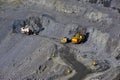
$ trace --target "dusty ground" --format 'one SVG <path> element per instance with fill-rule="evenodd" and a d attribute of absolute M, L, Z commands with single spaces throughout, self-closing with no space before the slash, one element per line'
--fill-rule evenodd
<path fill-rule="evenodd" d="M 0 0 L 0 80 L 69 80 L 120 80 L 120 0 L 9 0 L 3 1 L 5 0 Z M 30 36 L 22 34 L 18 32 L 13 34 L 13 27 L 15 20 L 21 20 L 21 21 L 25 20 L 31 16 L 35 16 L 40 18 L 41 24 L 44 29 L 39 32 L 39 35 L 30 35 Z M 65 36 L 70 38 L 74 35 L 76 31 L 78 31 L 83 27 L 87 28 L 88 37 L 84 43 L 80 44 L 74 44 L 70 43 L 66 44 L 61 44 L 60 39 Z M 96 66 L 92 66 L 91 64 L 95 59 L 99 64 Z M 72 71 L 72 74 L 67 74 L 67 70 L 69 67 Z M 21 23 L 17 22 L 16 27 L 21 27 Z M 54 58 L 53 56 L 54 53 Z"/>

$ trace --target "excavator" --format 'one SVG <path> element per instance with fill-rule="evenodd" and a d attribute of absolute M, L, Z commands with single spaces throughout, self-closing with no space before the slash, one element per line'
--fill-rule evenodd
<path fill-rule="evenodd" d="M 29 35 L 30 30 L 31 29 L 27 28 L 22 27 L 21 29 L 21 33 Z"/>
<path fill-rule="evenodd" d="M 69 40 L 67 37 L 63 37 L 61 40 L 61 43 L 65 43 L 64 44 L 69 42 L 70 40 L 72 43 L 77 44 L 84 40 L 85 39 L 86 29 L 87 28 L 82 28 L 82 30 L 81 31 L 76 33 L 72 38 L 73 39 Z"/>
<path fill-rule="evenodd" d="M 30 29 L 29 25 L 24 26 L 26 27 L 21 27 L 20 29 L 21 33 L 29 35 L 31 33 L 31 29 Z"/>
<path fill-rule="evenodd" d="M 37 32 L 33 26 L 27 25 L 25 27 L 21 27 L 20 29 L 21 33 L 25 34 L 30 35 L 32 34 L 37 35 Z"/>
<path fill-rule="evenodd" d="M 72 37 L 71 42 L 77 44 L 75 43 L 79 43 L 83 40 L 84 36 L 78 33 L 76 33 L 75 36 Z"/>

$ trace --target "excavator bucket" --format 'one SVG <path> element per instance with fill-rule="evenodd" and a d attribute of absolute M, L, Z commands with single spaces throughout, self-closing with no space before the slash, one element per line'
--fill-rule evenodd
<path fill-rule="evenodd" d="M 61 39 L 61 43 L 67 43 L 68 42 L 68 38 L 65 37 Z"/>

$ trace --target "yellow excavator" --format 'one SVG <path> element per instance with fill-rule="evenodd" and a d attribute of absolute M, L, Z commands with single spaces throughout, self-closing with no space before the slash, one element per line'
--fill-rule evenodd
<path fill-rule="evenodd" d="M 83 40 L 84 40 L 86 32 L 86 28 L 82 28 L 82 30 L 81 30 L 79 34 L 79 32 L 74 35 L 71 40 L 71 42 L 75 44 L 79 43 Z M 61 39 L 61 43 L 68 43 L 69 39 L 66 37 L 65 37 Z"/>
<path fill-rule="evenodd" d="M 76 33 L 75 36 L 72 37 L 71 42 L 77 44 L 75 43 L 79 43 L 83 40 L 84 36 L 78 33 Z"/>
<path fill-rule="evenodd" d="M 86 28 L 82 28 L 82 30 L 78 33 L 74 34 L 76 35 L 72 37 L 71 42 L 76 44 L 79 43 L 83 40 L 84 40 L 86 32 Z"/>

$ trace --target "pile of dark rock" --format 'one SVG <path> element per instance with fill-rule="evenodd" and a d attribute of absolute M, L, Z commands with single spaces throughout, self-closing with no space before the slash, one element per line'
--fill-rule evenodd
<path fill-rule="evenodd" d="M 89 2 L 93 4 L 93 3 L 97 4 L 101 4 L 105 7 L 110 7 L 111 5 L 111 1 L 113 0 L 89 0 Z"/>
<path fill-rule="evenodd" d="M 29 17 L 24 20 L 16 20 L 13 22 L 12 29 L 13 33 L 20 33 L 21 32 L 21 28 L 26 28 L 26 27 L 30 29 L 30 34 L 34 34 L 38 35 L 40 31 L 44 30 L 43 25 L 42 27 L 41 19 L 39 17 L 33 16 L 31 17 Z"/>

